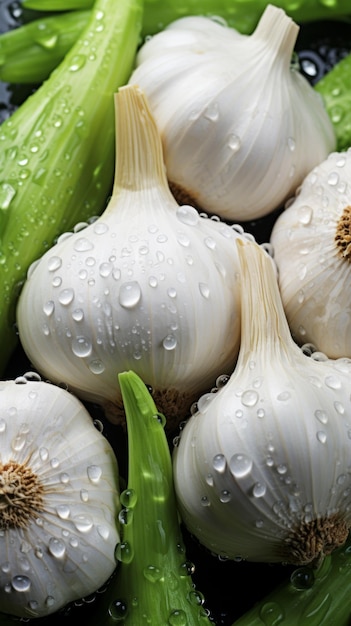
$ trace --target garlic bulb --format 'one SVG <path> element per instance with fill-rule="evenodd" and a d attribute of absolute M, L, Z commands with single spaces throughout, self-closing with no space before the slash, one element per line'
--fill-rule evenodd
<path fill-rule="evenodd" d="M 351 433 L 350 426 L 351 414 L 350 391 L 351 361 L 346 359 L 319 361 L 305 355 L 292 339 L 282 306 L 272 260 L 258 244 L 249 242 L 239 247 L 242 264 L 242 340 L 237 364 L 227 383 L 215 393 L 204 395 L 199 399 L 197 412 L 189 418 L 180 435 L 173 457 L 175 486 L 181 515 L 188 528 L 212 552 L 231 559 L 240 558 L 254 561 L 302 564 L 315 563 L 346 540 L 351 522 Z"/>
<path fill-rule="evenodd" d="M 335 148 L 335 134 L 321 98 L 290 62 L 299 28 L 281 9 L 268 4 L 252 36 L 243 35 L 208 17 L 186 17 L 173 22 L 164 30 L 146 41 L 137 55 L 137 66 L 129 81 L 144 90 L 162 137 L 166 167 L 171 187 L 177 198 L 188 198 L 200 208 L 230 221 L 244 221 L 262 217 L 281 205 L 295 190 L 306 174 Z"/>
<path fill-rule="evenodd" d="M 143 93 L 136 86 L 124 86 L 116 96 L 117 128 L 117 150 L 115 183 L 111 199 L 103 215 L 83 230 L 63 237 L 31 269 L 19 300 L 17 317 L 20 338 L 25 351 L 36 368 L 53 382 L 65 382 L 79 397 L 101 403 L 112 422 L 120 420 L 120 390 L 116 384 L 118 372 L 132 369 L 153 389 L 156 404 L 168 417 L 168 423 L 183 418 L 195 398 L 210 386 L 219 372 L 232 368 L 238 353 L 240 337 L 240 308 L 236 240 L 251 236 L 221 222 L 202 216 L 191 206 L 177 204 L 167 184 L 160 137 Z"/>
<path fill-rule="evenodd" d="M 114 551 L 119 538 L 116 520 L 119 510 L 119 482 L 117 461 L 109 443 L 98 429 L 82 404 L 66 390 L 39 380 L 30 380 L 30 374 L 14 380 L 0 382 L 1 415 L 0 422 L 0 600 L 1 612 L 28 618 L 40 617 L 53 613 L 72 601 L 92 593 L 105 583 L 115 569 Z"/>
<path fill-rule="evenodd" d="M 279 284 L 283 303 L 290 328 L 297 343 L 302 344 L 309 342 L 331 358 L 351 357 L 351 258 L 350 235 L 351 199 L 350 179 L 351 175 L 351 150 L 340 153 L 333 153 L 319 165 L 310 172 L 303 182 L 296 196 L 289 203 L 274 225 L 271 237 L 275 261 L 279 272 Z"/>

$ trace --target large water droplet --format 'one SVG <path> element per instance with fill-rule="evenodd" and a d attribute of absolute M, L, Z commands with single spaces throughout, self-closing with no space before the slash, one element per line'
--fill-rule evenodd
<path fill-rule="evenodd" d="M 79 336 L 72 340 L 72 351 L 75 355 L 76 356 L 82 358 L 86 357 L 91 355 L 92 349 L 92 345 L 89 339 L 83 336 Z"/>
<path fill-rule="evenodd" d="M 248 475 L 252 468 L 253 464 L 251 459 L 247 455 L 238 453 L 239 454 L 234 454 L 231 458 L 229 462 L 229 467 L 231 472 L 235 478 L 242 478 Z"/>
<path fill-rule="evenodd" d="M 190 226 L 195 226 L 198 222 L 200 218 L 198 213 L 194 207 L 187 205 L 182 205 L 177 209 L 176 214 L 177 217 L 181 222 Z"/>
<path fill-rule="evenodd" d="M 12 578 L 12 579 L 11 583 L 14 590 L 18 592 L 28 592 L 31 586 L 31 582 L 30 580 L 27 576 L 21 575 L 17 575 Z"/>
<path fill-rule="evenodd" d="M 62 558 L 64 555 L 66 550 L 65 545 L 62 541 L 56 538 L 52 537 L 49 541 L 49 551 L 52 555 L 53 556 L 57 558 Z"/>
<path fill-rule="evenodd" d="M 164 338 L 162 343 L 164 348 L 168 351 L 173 350 L 175 349 L 177 344 L 177 340 L 175 336 L 171 334 L 169 334 Z"/>
<path fill-rule="evenodd" d="M 244 406 L 248 407 L 252 407 L 255 406 L 259 399 L 259 394 L 254 390 L 246 390 L 241 396 L 241 402 Z"/>
<path fill-rule="evenodd" d="M 136 306 L 139 302 L 142 294 L 140 286 L 137 281 L 131 281 L 125 283 L 120 287 L 119 294 L 119 302 L 121 306 L 128 309 Z"/>

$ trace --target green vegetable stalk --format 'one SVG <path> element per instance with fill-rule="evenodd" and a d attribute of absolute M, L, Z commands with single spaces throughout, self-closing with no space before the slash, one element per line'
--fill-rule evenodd
<path fill-rule="evenodd" d="M 194 588 L 191 576 L 194 566 L 187 560 L 180 528 L 173 485 L 172 464 L 169 448 L 164 430 L 164 419 L 159 414 L 150 393 L 140 378 L 132 371 L 118 375 L 126 414 L 128 441 L 128 487 L 121 495 L 122 510 L 120 517 L 122 524 L 122 543 L 117 546 L 116 553 L 119 563 L 116 575 L 109 587 L 94 603 L 95 609 L 84 626 L 114 626 L 118 624 L 134 626 L 149 624 L 160 626 L 210 626 L 211 622 L 204 607 L 202 594 Z"/>
<path fill-rule="evenodd" d="M 322 96 L 327 110 L 334 127 L 337 141 L 337 151 L 347 150 L 351 145 L 351 54 L 349 54 L 336 64 L 320 81 L 316 83 L 315 88 Z"/>
<path fill-rule="evenodd" d="M 67 12 L 34 20 L 19 27 L 1 34 L 0 39 L 0 80 L 5 82 L 18 83 L 39 83 L 45 80 L 51 72 L 62 60 L 81 34 L 83 30 L 87 25 L 91 16 L 91 11 L 81 11 Z"/>
<path fill-rule="evenodd" d="M 268 3 L 267 0 L 186 0 L 186 2 L 179 2 L 179 0 L 145 0 L 145 9 L 143 27 L 143 34 L 154 34 L 172 21 L 186 15 L 209 14 L 223 17 L 227 20 L 229 25 L 233 26 L 243 33 L 251 33 Z M 329 19 L 348 15 L 350 11 L 350 0 L 302 0 L 291 2 L 291 0 L 275 0 L 271 3 L 283 9 L 297 22 L 303 22 L 322 19 Z M 47 10 L 65 10 L 78 8 L 86 9 L 92 6 L 92 0 L 23 0 L 23 5 L 28 8 Z"/>
<path fill-rule="evenodd" d="M 304 626 L 349 626 L 351 618 L 350 591 L 351 581 L 351 540 L 349 539 L 346 545 L 325 558 L 320 568 L 316 570 L 305 567 L 294 570 L 286 583 L 279 586 L 236 621 L 232 626 L 288 626 L 300 624 Z"/>
<path fill-rule="evenodd" d="M 113 181 L 115 147 L 113 93 L 127 81 L 133 66 L 140 35 L 143 0 L 97 0 L 86 28 L 64 60 L 41 87 L 22 104 L 13 115 L 4 121 L 0 127 L 0 341 L 1 348 L 0 372 L 4 370 L 17 342 L 15 327 L 15 308 L 20 287 L 32 262 L 39 258 L 53 243 L 57 236 L 103 210 Z"/>

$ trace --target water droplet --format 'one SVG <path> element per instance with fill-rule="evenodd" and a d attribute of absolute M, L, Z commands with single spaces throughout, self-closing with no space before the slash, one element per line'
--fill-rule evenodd
<path fill-rule="evenodd" d="M 125 489 L 120 495 L 120 501 L 123 506 L 127 508 L 133 508 L 136 504 L 137 500 L 137 496 L 136 492 L 132 489 Z"/>
<path fill-rule="evenodd" d="M 81 54 L 80 54 L 73 56 L 69 69 L 72 72 L 76 72 L 80 70 L 85 64 L 86 60 L 86 56 Z"/>
<path fill-rule="evenodd" d="M 332 389 L 336 390 L 341 388 L 341 384 L 340 379 L 334 376 L 331 375 L 325 378 L 325 382 L 326 386 Z"/>
<path fill-rule="evenodd" d="M 81 515 L 76 516 L 73 521 L 75 526 L 78 531 L 82 533 L 86 533 L 90 531 L 93 527 L 93 523 L 91 519 L 90 518 L 86 516 L 81 514 Z"/>
<path fill-rule="evenodd" d="M 83 336 L 77 336 L 72 342 L 72 351 L 75 355 L 76 356 L 82 358 L 90 356 L 92 352 L 92 345 L 89 339 Z"/>
<path fill-rule="evenodd" d="M 55 305 L 54 301 L 50 300 L 44 304 L 43 309 L 44 314 L 48 317 L 52 315 L 55 309 Z"/>
<path fill-rule="evenodd" d="M 58 516 L 62 519 L 68 519 L 68 518 L 70 514 L 70 508 L 65 504 L 61 504 L 56 507 L 56 509 Z"/>
<path fill-rule="evenodd" d="M 177 340 L 175 336 L 171 334 L 168 334 L 163 340 L 162 344 L 164 348 L 168 351 L 173 350 L 175 349 L 177 344 Z"/>
<path fill-rule="evenodd" d="M 256 483 L 255 483 L 252 489 L 252 494 L 255 498 L 259 498 L 264 496 L 266 493 L 266 485 L 263 483 L 258 482 Z"/>
<path fill-rule="evenodd" d="M 329 185 L 334 186 L 338 184 L 339 180 L 339 174 L 336 172 L 331 172 L 328 176 L 327 181 Z"/>
<path fill-rule="evenodd" d="M 118 599 L 113 601 L 110 605 L 108 609 L 108 613 L 112 620 L 116 622 L 116 623 L 120 622 L 123 623 L 128 613 L 127 605 L 122 600 L 118 600 Z"/>
<path fill-rule="evenodd" d="M 74 297 L 74 290 L 70 288 L 64 288 L 59 294 L 58 299 L 61 305 L 66 306 L 67 306 L 73 301 Z"/>
<path fill-rule="evenodd" d="M 133 518 L 133 510 L 128 508 L 122 508 L 118 516 L 119 521 L 121 524 L 126 525 L 132 522 Z"/>
<path fill-rule="evenodd" d="M 218 121 L 219 117 L 219 108 L 218 103 L 214 102 L 211 102 L 206 108 L 203 115 L 205 119 L 209 120 L 210 122 L 214 122 Z"/>
<path fill-rule="evenodd" d="M 292 137 L 288 137 L 287 142 L 288 147 L 291 152 L 295 151 L 296 145 L 295 139 Z"/>
<path fill-rule="evenodd" d="M 53 256 L 48 259 L 48 271 L 52 272 L 57 270 L 58 269 L 62 266 L 62 260 L 60 257 L 56 256 Z"/>
<path fill-rule="evenodd" d="M 201 502 L 201 506 L 208 507 L 206 506 L 210 506 L 210 501 L 207 496 L 202 496 L 200 502 Z"/>
<path fill-rule="evenodd" d="M 102 235 L 106 233 L 109 229 L 108 225 L 100 221 L 98 221 L 94 224 L 93 229 L 95 234 L 96 233 L 98 235 Z"/>
<path fill-rule="evenodd" d="M 62 541 L 56 538 L 52 537 L 49 541 L 49 546 L 48 544 L 49 551 L 52 555 L 53 556 L 57 558 L 62 558 L 64 555 L 66 550 L 65 545 Z"/>
<path fill-rule="evenodd" d="M 207 284 L 202 282 L 200 283 L 199 284 L 199 290 L 201 295 L 206 299 L 208 299 L 210 295 L 210 290 Z"/>
<path fill-rule="evenodd" d="M 94 484 L 98 483 L 100 481 L 102 474 L 102 469 L 100 466 L 96 465 L 89 465 L 87 469 L 87 474 L 90 481 Z"/>
<path fill-rule="evenodd" d="M 211 249 L 209 250 L 214 250 L 216 247 L 216 241 L 211 237 L 206 237 L 204 241 L 205 244 L 207 248 Z"/>
<path fill-rule="evenodd" d="M 289 391 L 285 391 L 280 393 L 277 395 L 277 400 L 282 401 L 287 401 L 291 398 L 291 394 Z"/>
<path fill-rule="evenodd" d="M 0 434 L 4 433 L 6 430 L 7 426 L 6 422 L 2 417 L 0 420 Z"/>
<path fill-rule="evenodd" d="M 88 490 L 84 489 L 81 489 L 80 494 L 80 498 L 82 502 L 88 502 L 89 498 L 89 494 Z"/>
<path fill-rule="evenodd" d="M 279 622 L 283 620 L 285 615 L 283 609 L 275 602 L 265 602 L 262 606 L 259 611 L 259 616 L 263 622 L 264 626 L 278 626 Z"/>
<path fill-rule="evenodd" d="M 143 573 L 145 578 L 149 581 L 153 583 L 157 582 L 162 578 L 163 574 L 161 569 L 155 566 L 151 565 L 149 565 L 144 569 Z"/>
<path fill-rule="evenodd" d="M 226 459 L 224 455 L 222 454 L 218 454 L 213 457 L 213 461 L 212 462 L 214 470 L 215 470 L 219 473 L 223 473 L 226 469 Z"/>
<path fill-rule="evenodd" d="M 231 495 L 230 491 L 229 491 L 225 489 L 221 491 L 219 496 L 220 502 L 224 503 L 228 503 L 231 499 L 232 496 Z"/>
<path fill-rule="evenodd" d="M 239 454 L 234 454 L 231 458 L 229 462 L 229 467 L 231 472 L 235 478 L 242 478 L 248 475 L 252 468 L 253 464 L 251 459 L 247 455 L 238 453 Z"/>
<path fill-rule="evenodd" d="M 9 208 L 12 201 L 16 194 L 16 191 L 13 186 L 8 183 L 2 182 L 4 183 L 0 183 L 0 209 L 5 210 Z"/>
<path fill-rule="evenodd" d="M 169 616 L 167 624 L 170 626 L 187 626 L 188 624 L 188 620 L 186 614 L 183 610 L 179 609 L 174 609 L 176 610 L 172 610 Z"/>
<path fill-rule="evenodd" d="M 243 393 L 241 397 L 241 402 L 244 406 L 248 407 L 252 407 L 255 406 L 259 399 L 259 394 L 254 390 L 248 390 L 244 392 Z"/>
<path fill-rule="evenodd" d="M 200 218 L 198 213 L 194 207 L 187 205 L 182 205 L 177 209 L 176 214 L 177 218 L 183 223 L 190 226 L 195 226 L 198 222 Z"/>
<path fill-rule="evenodd" d="M 104 372 L 105 370 L 105 366 L 103 362 L 99 359 L 95 359 L 90 362 L 89 363 L 89 368 L 92 373 L 98 375 Z"/>
<path fill-rule="evenodd" d="M 316 434 L 317 439 L 320 443 L 325 444 L 327 440 L 327 434 L 323 431 L 318 431 Z"/>
<path fill-rule="evenodd" d="M 78 308 L 79 309 L 75 309 L 72 313 L 72 319 L 77 322 L 82 321 L 84 317 L 84 313 L 82 309 Z"/>
<path fill-rule="evenodd" d="M 345 413 L 345 408 L 343 404 L 341 402 L 335 401 L 334 403 L 334 407 L 336 411 L 339 415 L 344 415 Z"/>
<path fill-rule="evenodd" d="M 241 141 L 239 137 L 235 134 L 233 134 L 233 133 L 229 135 L 228 142 L 228 146 L 233 153 L 238 152 L 241 146 Z"/>
<path fill-rule="evenodd" d="M 84 237 L 80 237 L 75 241 L 74 245 L 74 249 L 78 252 L 85 252 L 93 249 L 94 245 L 91 241 Z"/>
<path fill-rule="evenodd" d="M 124 563 L 129 563 L 132 561 L 133 557 L 133 551 L 129 542 L 125 541 L 117 544 L 115 552 L 115 556 L 116 560 L 117 560 Z"/>
<path fill-rule="evenodd" d="M 298 207 L 298 221 L 303 225 L 308 225 L 311 221 L 313 213 L 312 207 L 305 205 Z"/>
<path fill-rule="evenodd" d="M 121 306 L 128 309 L 136 306 L 139 302 L 142 294 L 140 286 L 137 281 L 131 281 L 125 283 L 120 287 L 119 294 L 119 302 Z"/>
<path fill-rule="evenodd" d="M 301 567 L 293 571 L 290 577 L 290 581 L 294 588 L 300 590 L 308 589 L 312 587 L 314 583 L 315 577 L 314 579 L 314 574 L 312 569 L 307 567 Z"/>

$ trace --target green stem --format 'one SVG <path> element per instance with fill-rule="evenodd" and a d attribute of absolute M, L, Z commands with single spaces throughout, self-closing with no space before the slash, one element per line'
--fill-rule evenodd
<path fill-rule="evenodd" d="M 337 151 L 347 150 L 351 145 L 351 54 L 349 54 L 336 64 L 320 81 L 316 83 L 315 88 L 321 95 L 324 99 L 325 105 L 335 130 L 337 142 Z"/>
<path fill-rule="evenodd" d="M 13 115 L 2 123 L 0 130 L 0 341 L 1 348 L 0 371 L 4 370 L 17 342 L 15 327 L 15 311 L 19 291 L 31 263 L 37 259 L 51 246 L 58 235 L 73 228 L 76 224 L 102 212 L 113 182 L 115 140 L 113 95 L 128 79 L 133 67 L 141 29 L 143 0 L 97 0 L 86 28 L 66 57 L 46 82 L 17 109 Z"/>
<path fill-rule="evenodd" d="M 141 379 L 133 372 L 124 372 L 118 376 L 126 414 L 128 438 L 128 487 L 121 495 L 121 501 L 124 508 L 121 513 L 122 529 L 122 542 L 117 548 L 116 553 L 120 561 L 116 576 L 107 590 L 95 603 L 95 611 L 85 626 L 113 626 L 120 624 L 131 626 L 149 624 L 160 626 L 210 626 L 211 623 L 203 606 L 203 595 L 194 588 L 191 576 L 194 567 L 187 560 L 180 527 L 173 484 L 172 464 L 169 448 L 164 430 L 164 421 L 158 413 L 152 397 Z"/>

